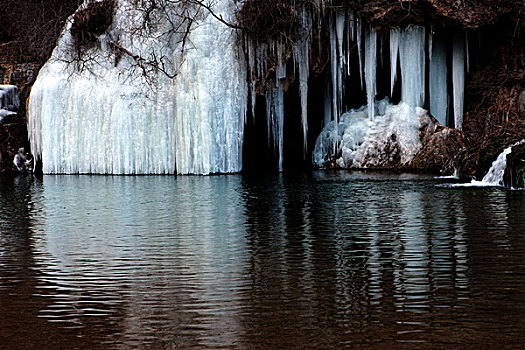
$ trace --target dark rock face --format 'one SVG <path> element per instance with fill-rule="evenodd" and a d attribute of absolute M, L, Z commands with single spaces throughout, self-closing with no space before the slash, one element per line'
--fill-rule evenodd
<path fill-rule="evenodd" d="M 29 147 L 27 139 L 27 128 L 24 114 L 18 113 L 15 115 L 6 117 L 0 126 L 0 145 L 0 173 L 13 173 L 17 171 L 13 161 L 20 147 Z"/>
<path fill-rule="evenodd" d="M 512 151 L 507 157 L 507 166 L 505 170 L 504 177 L 504 185 L 508 187 L 517 188 L 525 188 L 525 143 L 512 147 Z"/>
<path fill-rule="evenodd" d="M 426 172 L 442 174 L 453 174 L 455 166 L 455 158 L 465 146 L 462 133 L 455 129 L 445 127 L 432 118 L 432 122 L 424 126 L 421 131 L 422 147 L 420 151 L 416 154 L 411 166 L 415 169 Z"/>
<path fill-rule="evenodd" d="M 18 152 L 19 148 L 23 147 L 28 151 L 29 147 L 26 114 L 26 101 L 29 97 L 30 87 L 36 76 L 39 67 L 35 64 L 0 64 L 0 83 L 16 85 L 20 88 L 20 106 L 16 114 L 10 115 L 3 118 L 0 124 L 0 173 L 14 173 L 18 171 L 13 163 L 13 161 Z"/>

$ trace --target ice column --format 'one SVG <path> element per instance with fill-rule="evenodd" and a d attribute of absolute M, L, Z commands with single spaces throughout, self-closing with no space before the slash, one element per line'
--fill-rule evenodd
<path fill-rule="evenodd" d="M 464 86 L 465 74 L 465 48 L 464 35 L 461 33 L 457 33 L 453 39 L 452 67 L 453 89 L 453 104 L 455 129 L 461 129 L 463 121 Z"/>
<path fill-rule="evenodd" d="M 357 44 L 359 63 L 359 71 L 361 84 L 361 88 L 363 88 L 363 76 L 362 72 L 363 70 L 362 57 L 362 53 L 361 49 L 362 45 L 362 22 L 360 17 L 357 17 L 356 32 L 357 40 Z"/>
<path fill-rule="evenodd" d="M 286 64 L 283 56 L 285 49 L 284 45 L 279 42 L 274 42 L 272 46 L 275 56 L 276 54 L 278 65 L 275 74 L 276 78 L 275 87 L 266 92 L 266 114 L 268 130 L 267 129 L 269 145 L 273 139 L 273 147 L 274 151 L 278 157 L 278 167 L 279 171 L 283 171 L 283 155 L 284 105 L 284 92 L 283 81 L 286 77 Z"/>
<path fill-rule="evenodd" d="M 242 149 L 248 90 L 246 82 L 246 74 L 245 59 L 241 58 L 234 32 L 205 11 L 206 18 L 189 32 L 189 41 L 194 46 L 185 54 L 185 60 L 175 81 L 176 120 L 175 129 L 177 172 L 182 173 L 193 173 L 200 174 L 237 172 L 242 169 Z M 221 0 L 214 3 L 213 10 L 215 14 L 229 21 L 233 20 L 235 6 L 231 0 Z"/>
<path fill-rule="evenodd" d="M 425 28 L 420 26 L 410 25 L 401 33 L 399 48 L 399 52 L 401 68 L 402 82 L 402 100 L 412 107 L 420 107 L 424 105 L 425 97 Z"/>
<path fill-rule="evenodd" d="M 304 155 L 306 155 L 307 149 L 308 121 L 307 114 L 308 90 L 309 68 L 309 49 L 312 30 L 311 15 L 304 6 L 301 12 L 301 20 L 302 34 L 301 38 L 295 46 L 294 49 L 294 57 L 297 63 L 299 72 L 299 88 L 301 104 L 301 117 L 303 133 L 303 145 Z"/>
<path fill-rule="evenodd" d="M 366 33 L 365 44 L 365 67 L 366 89 L 367 93 L 368 113 L 369 118 L 373 120 L 375 113 L 375 107 L 376 83 L 376 74 L 377 54 L 376 50 L 377 42 L 377 34 L 375 30 L 371 28 L 370 32 Z"/>
<path fill-rule="evenodd" d="M 400 30 L 399 28 L 395 28 L 390 30 L 390 53 L 391 75 L 391 97 L 392 97 L 394 85 L 397 78 L 398 55 L 399 50 Z"/>
<path fill-rule="evenodd" d="M 447 69 L 446 50 L 442 39 L 438 36 L 433 39 L 430 61 L 429 76 L 429 85 L 430 113 L 443 125 L 447 125 L 448 98 L 447 89 Z"/>
<path fill-rule="evenodd" d="M 266 93 L 267 109 L 267 115 L 269 128 L 268 133 L 272 135 L 274 151 L 278 157 L 278 167 L 279 171 L 283 171 L 283 140 L 284 118 L 284 93 L 281 82 L 280 84 Z"/>

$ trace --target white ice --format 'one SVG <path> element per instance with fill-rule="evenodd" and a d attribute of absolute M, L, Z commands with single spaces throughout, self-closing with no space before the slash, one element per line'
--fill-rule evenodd
<path fill-rule="evenodd" d="M 86 54 L 95 59 L 87 62 L 82 73 L 76 72 L 73 64 L 64 63 L 74 57 L 73 40 L 69 31 L 71 23 L 67 25 L 51 58 L 41 70 L 32 91 L 29 104 L 29 129 L 32 152 L 36 159 L 42 159 L 44 173 L 154 174 L 237 172 L 242 168 L 242 145 L 248 92 L 245 63 L 239 54 L 234 32 L 201 9 L 183 50 L 178 36 L 165 36 L 171 27 L 164 13 L 156 12 L 151 13 L 153 24 L 150 31 L 146 36 L 132 35 L 131 31 L 144 16 L 131 0 L 118 0 L 113 25 Z M 168 70 L 179 73 L 174 80 L 159 72 L 151 72 L 145 80 L 132 58 L 126 55 L 117 61 L 109 43 L 117 37 L 122 46 L 147 60 L 163 56 Z M 230 21 L 235 8 L 232 0 L 219 0 L 214 3 L 214 13 Z"/>
<path fill-rule="evenodd" d="M 365 72 L 366 88 L 367 96 L 368 114 L 369 118 L 374 118 L 375 114 L 375 105 L 374 107 L 376 92 L 376 83 L 377 47 L 377 34 L 375 30 L 371 28 L 369 32 L 366 33 L 365 40 Z"/>
<path fill-rule="evenodd" d="M 401 32 L 399 43 L 399 53 L 402 81 L 402 101 L 413 107 L 422 107 L 425 101 L 425 60 L 426 56 L 425 47 L 425 28 L 420 26 L 410 25 Z"/>
<path fill-rule="evenodd" d="M 381 167 L 395 162 L 395 157 L 399 156 L 399 165 L 406 165 L 410 163 L 421 147 L 419 135 L 420 124 L 429 116 L 424 109 L 411 107 L 405 103 L 397 105 L 390 105 L 386 99 L 376 103 L 376 118 L 369 119 L 367 106 L 343 114 L 336 128 L 334 128 L 333 121 L 326 126 L 318 137 L 313 154 L 313 161 L 316 166 L 322 167 L 328 159 L 334 159 L 339 167 L 346 168 L 360 168 Z M 335 141 L 342 153 L 334 153 L 331 146 Z"/>
<path fill-rule="evenodd" d="M 453 40 L 452 67 L 453 91 L 453 106 L 455 126 L 456 129 L 462 129 L 463 119 L 464 90 L 465 78 L 465 45 L 463 33 L 455 33 Z"/>
<path fill-rule="evenodd" d="M 395 28 L 390 30 L 390 53 L 391 75 L 390 81 L 391 83 L 391 98 L 392 96 L 395 82 L 397 79 L 397 74 L 398 58 L 399 50 L 400 30 L 399 28 Z"/>
<path fill-rule="evenodd" d="M 443 41 L 440 37 L 435 37 L 433 41 L 429 72 L 429 89 L 430 113 L 443 125 L 447 126 L 448 101 L 447 84 L 447 67 L 446 50 Z"/>

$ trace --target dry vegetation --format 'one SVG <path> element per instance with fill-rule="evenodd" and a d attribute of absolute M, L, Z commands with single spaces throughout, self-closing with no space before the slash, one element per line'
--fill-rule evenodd
<path fill-rule="evenodd" d="M 19 0 L 2 0 L 0 3 L 0 12 L 2 16 L 0 23 L 0 62 L 20 63 L 27 62 L 43 63 L 50 55 L 56 44 L 56 41 L 64 25 L 66 20 L 78 7 L 82 0 L 24 0 L 23 2 Z"/>

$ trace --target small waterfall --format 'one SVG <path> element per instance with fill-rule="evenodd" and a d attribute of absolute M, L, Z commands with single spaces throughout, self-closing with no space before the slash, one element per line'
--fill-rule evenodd
<path fill-rule="evenodd" d="M 513 147 L 524 143 L 525 141 L 521 141 L 505 149 L 497 158 L 492 164 L 491 167 L 487 173 L 482 179 L 481 183 L 485 185 L 498 186 L 504 186 L 504 179 L 503 181 L 504 174 L 507 164 L 507 157 L 512 151 Z"/>

